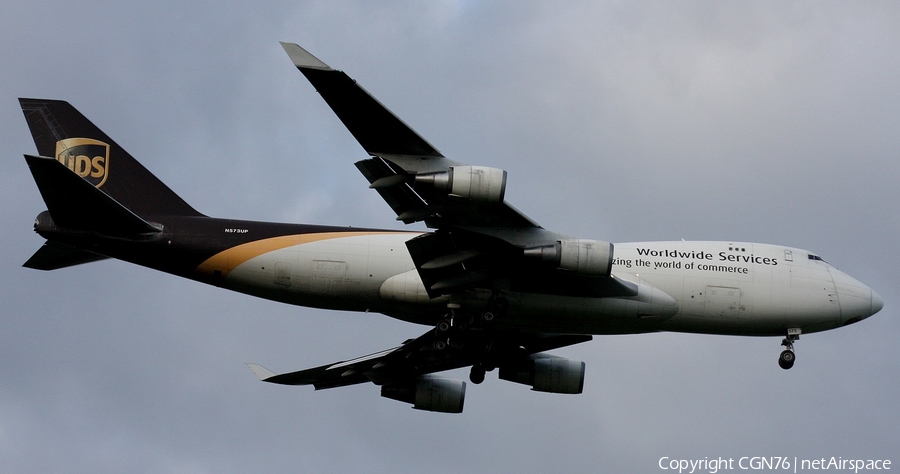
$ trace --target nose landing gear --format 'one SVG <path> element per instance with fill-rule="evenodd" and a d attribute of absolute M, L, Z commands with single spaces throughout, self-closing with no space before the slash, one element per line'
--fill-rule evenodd
<path fill-rule="evenodd" d="M 780 354 L 778 362 L 780 367 L 785 370 L 789 369 L 793 366 L 795 359 L 795 355 L 793 351 L 789 349 L 786 349 Z"/>
<path fill-rule="evenodd" d="M 778 363 L 781 368 L 786 370 L 793 367 L 796 357 L 794 353 L 793 343 L 798 340 L 802 331 L 800 328 L 789 328 L 787 331 L 787 335 L 781 344 L 786 349 L 780 353 Z"/>

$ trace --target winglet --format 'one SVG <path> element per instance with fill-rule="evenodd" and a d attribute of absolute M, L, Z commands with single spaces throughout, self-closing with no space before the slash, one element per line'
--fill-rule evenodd
<path fill-rule="evenodd" d="M 270 378 L 277 375 L 264 367 L 260 365 L 253 363 L 245 363 L 250 368 L 260 381 L 265 381 Z"/>
<path fill-rule="evenodd" d="M 307 68 L 325 70 L 333 70 L 329 66 L 298 45 L 293 43 L 280 42 L 280 43 L 296 67 L 301 68 Z"/>

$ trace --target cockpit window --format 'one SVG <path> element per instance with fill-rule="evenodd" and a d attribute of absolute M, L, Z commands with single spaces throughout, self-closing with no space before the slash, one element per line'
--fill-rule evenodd
<path fill-rule="evenodd" d="M 808 256 L 809 260 L 820 261 L 827 263 L 820 257 L 816 255 L 812 254 L 808 254 Z"/>

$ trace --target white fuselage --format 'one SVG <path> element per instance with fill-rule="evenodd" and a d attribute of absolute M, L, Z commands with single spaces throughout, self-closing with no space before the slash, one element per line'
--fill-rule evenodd
<path fill-rule="evenodd" d="M 511 329 L 559 333 L 612 334 L 669 331 L 743 335 L 783 335 L 788 328 L 801 328 L 804 333 L 830 329 L 867 317 L 880 309 L 882 302 L 872 290 L 807 251 L 781 246 L 734 242 L 673 242 L 616 243 L 611 275 L 638 287 L 637 297 L 591 298 L 508 292 L 509 311 L 498 324 Z M 429 299 L 404 242 L 420 234 L 393 232 L 356 232 L 280 246 L 228 267 L 222 286 L 238 291 L 292 304 L 324 308 L 381 312 L 400 319 L 431 325 L 446 311 L 448 297 Z M 461 303 L 478 307 L 490 294 L 470 290 Z"/>

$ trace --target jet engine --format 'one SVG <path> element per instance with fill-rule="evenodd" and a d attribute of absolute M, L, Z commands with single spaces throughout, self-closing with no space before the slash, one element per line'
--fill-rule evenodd
<path fill-rule="evenodd" d="M 527 358 L 509 365 L 500 365 L 499 370 L 499 378 L 505 380 L 531 386 L 534 391 L 569 394 L 579 394 L 583 391 L 585 368 L 585 362 L 573 360 L 547 354 L 533 354 Z"/>
<path fill-rule="evenodd" d="M 544 264 L 554 266 L 558 268 L 589 276 L 610 276 L 613 254 L 613 244 L 602 241 L 582 239 L 567 239 L 558 241 L 554 244 L 524 249 L 524 257 L 534 260 L 538 260 Z"/>
<path fill-rule="evenodd" d="M 431 185 L 437 191 L 453 196 L 465 198 L 474 201 L 493 203 L 501 203 L 504 199 L 507 174 L 505 170 L 481 166 L 454 166 L 443 172 L 423 174 L 415 176 L 415 184 Z"/>
<path fill-rule="evenodd" d="M 412 404 L 415 409 L 437 412 L 450 413 L 462 413 L 464 404 L 466 384 L 462 381 L 441 378 L 424 375 L 407 384 L 389 385 L 382 386 L 380 396 Z"/>

